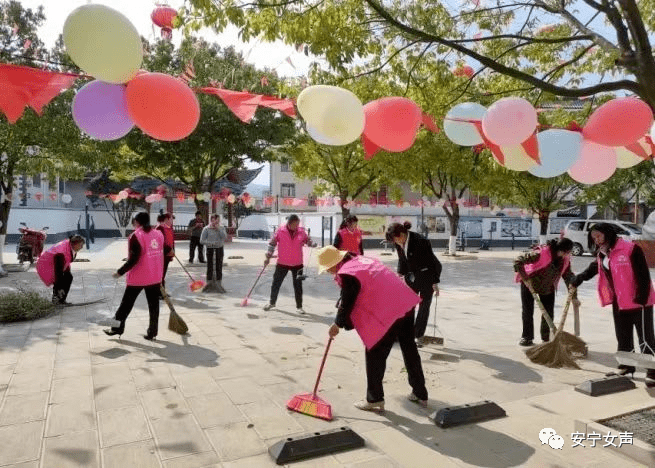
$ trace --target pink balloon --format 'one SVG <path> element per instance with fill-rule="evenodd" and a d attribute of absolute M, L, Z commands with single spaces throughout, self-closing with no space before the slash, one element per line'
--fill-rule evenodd
<path fill-rule="evenodd" d="M 367 139 L 378 147 L 390 152 L 401 152 L 410 148 L 414 142 L 422 121 L 422 111 L 418 105 L 409 99 L 400 97 L 386 97 L 367 103 L 364 107 L 366 119 L 364 134 Z"/>
<path fill-rule="evenodd" d="M 530 137 L 534 132 L 538 124 L 536 111 L 530 102 L 522 98 L 518 98 L 511 97 L 501 99 L 495 102 L 487 111 L 482 121 L 482 125 L 483 131 L 488 139 L 497 145 L 502 146 L 512 146 L 519 145 Z"/>
<path fill-rule="evenodd" d="M 602 145 L 616 147 L 629 145 L 635 142 L 647 134 L 653 122 L 653 113 L 650 107 L 640 99 L 629 97 L 610 100 L 601 106 L 593 112 L 583 130 L 583 135 L 586 139 Z"/>
<path fill-rule="evenodd" d="M 613 148 L 601 145 L 588 140 L 583 140 L 579 158 L 573 166 L 568 171 L 569 175 L 575 180 L 581 183 L 588 184 L 596 184 L 604 181 L 610 178 L 614 173 L 617 167 L 617 161 L 616 154 Z"/>

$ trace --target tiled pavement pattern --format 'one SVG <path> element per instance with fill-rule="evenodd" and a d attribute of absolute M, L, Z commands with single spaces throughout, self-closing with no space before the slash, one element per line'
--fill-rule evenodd
<path fill-rule="evenodd" d="M 366 438 L 367 448 L 293 464 L 297 467 L 512 467 L 627 467 L 642 466 L 607 448 L 572 448 L 571 437 L 576 419 L 599 418 L 651 403 L 653 393 L 643 386 L 643 373 L 637 373 L 637 390 L 592 399 L 572 390 L 583 380 L 600 376 L 615 366 L 612 353 L 615 347 L 610 311 L 599 308 L 592 283 L 582 287 L 582 335 L 591 348 L 589 358 L 581 362 L 583 370 L 555 370 L 531 364 L 517 345 L 520 334 L 520 303 L 518 289 L 512 280 L 511 260 L 519 251 L 479 252 L 455 259 L 439 255 L 445 267 L 438 304 L 438 324 L 446 340 L 445 346 L 421 349 L 430 396 L 429 407 L 426 411 L 405 400 L 409 390 L 399 350 L 394 349 L 389 359 L 385 383 L 387 410 L 383 415 L 359 411 L 351 405 L 365 393 L 363 347 L 354 332 L 340 332 L 332 348 L 321 385 L 321 397 L 331 403 L 336 420 L 327 422 L 285 410 L 285 402 L 294 394 L 311 391 L 339 293 L 330 275 L 316 276 L 315 264 L 310 270 L 310 278 L 304 282 L 306 315 L 296 315 L 289 278 L 283 285 L 277 309 L 264 312 L 273 270 L 269 267 L 247 307 L 239 307 L 262 263 L 265 246 L 260 242 L 238 241 L 226 246 L 225 295 L 190 293 L 184 272 L 174 262 L 167 278 L 177 310 L 189 324 L 190 334 L 183 338 L 166 330 L 168 314 L 162 302 L 159 340 L 150 343 L 142 338 L 147 325 L 146 299 L 141 295 L 121 339 L 106 337 L 101 330 L 120 300 L 123 282 L 116 283 L 109 275 L 118 267 L 126 249 L 125 240 L 101 241 L 79 256 L 91 259 L 90 263 L 73 263 L 74 282 L 70 300 L 74 302 L 108 296 L 106 303 L 64 309 L 60 314 L 34 322 L 0 326 L 0 467 L 43 468 L 94 467 L 235 468 L 275 466 L 267 454 L 267 447 L 282 438 L 347 425 Z M 508 418 L 443 430 L 426 417 L 439 407 L 483 400 L 494 400 L 508 412 Z M 0 289 L 26 285 L 44 290 L 32 270 L 0 279 Z M 556 451 L 538 441 L 538 432 L 550 426 L 565 438 L 565 448 Z M 575 271 L 589 263 L 590 257 L 574 258 Z M 396 256 L 380 256 L 382 251 L 370 252 L 392 266 Z M 11 245 L 5 249 L 5 262 L 13 258 Z M 205 269 L 193 264 L 192 273 L 201 276 Z M 186 245 L 180 242 L 177 250 L 184 256 Z M 560 294 L 556 310 L 558 314 L 563 300 Z"/>

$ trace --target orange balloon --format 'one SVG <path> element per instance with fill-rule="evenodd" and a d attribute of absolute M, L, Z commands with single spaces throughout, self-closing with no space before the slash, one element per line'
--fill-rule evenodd
<path fill-rule="evenodd" d="M 200 109 L 198 101 L 193 91 L 182 81 L 169 75 L 160 73 L 144 73 L 137 76 L 128 83 L 126 91 L 128 114 L 137 127 L 150 137 L 165 141 L 177 141 L 185 138 L 195 130 L 200 118 Z"/>

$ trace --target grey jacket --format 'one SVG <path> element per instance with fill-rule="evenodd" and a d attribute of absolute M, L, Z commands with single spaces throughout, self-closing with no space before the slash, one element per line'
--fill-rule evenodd
<path fill-rule="evenodd" d="M 219 225 L 216 229 L 209 226 L 204 227 L 202 231 L 200 239 L 200 243 L 208 248 L 220 248 L 224 246 L 224 243 L 227 237 L 227 233 L 224 227 Z"/>

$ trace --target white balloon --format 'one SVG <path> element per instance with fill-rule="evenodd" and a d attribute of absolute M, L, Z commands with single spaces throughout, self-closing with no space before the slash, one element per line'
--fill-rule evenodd
<path fill-rule="evenodd" d="M 316 85 L 304 89 L 298 97 L 297 102 L 298 111 L 309 126 L 325 137 L 321 143 L 337 146 L 349 144 L 358 139 L 364 130 L 365 120 L 363 105 L 357 96 L 348 90 L 334 86 Z"/>
<path fill-rule="evenodd" d="M 632 167 L 644 161 L 644 159 L 636 154 L 630 151 L 624 147 L 615 147 L 614 150 L 616 154 L 617 162 L 617 168 L 627 168 Z"/>
<path fill-rule="evenodd" d="M 336 139 L 327 137 L 314 128 L 307 124 L 306 128 L 308 135 L 314 140 L 319 143 L 328 145 L 337 146 L 341 144 Z"/>
<path fill-rule="evenodd" d="M 484 143 L 484 142 L 474 124 L 467 122 L 462 122 L 450 119 L 457 119 L 482 120 L 487 111 L 485 107 L 476 103 L 463 103 L 455 106 L 446 114 L 443 125 L 446 136 L 454 143 L 463 146 L 473 146 Z"/>
<path fill-rule="evenodd" d="M 72 196 L 69 194 L 63 194 L 61 197 L 61 201 L 65 204 L 71 203 L 72 201 Z"/>
<path fill-rule="evenodd" d="M 521 145 L 517 145 L 517 146 L 501 147 L 504 157 L 504 167 L 510 170 L 519 171 L 526 171 L 537 165 L 536 161 L 527 155 L 525 151 Z"/>

